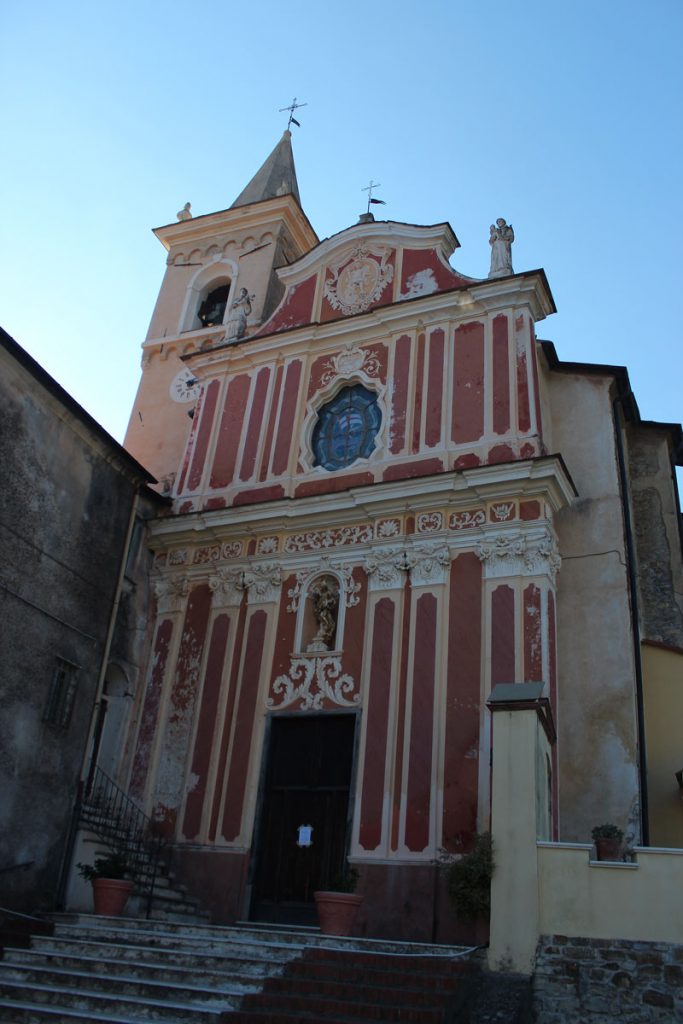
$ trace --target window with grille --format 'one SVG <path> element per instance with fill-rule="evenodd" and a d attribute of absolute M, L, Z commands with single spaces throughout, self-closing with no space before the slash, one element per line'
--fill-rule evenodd
<path fill-rule="evenodd" d="M 74 706 L 76 692 L 79 667 L 74 664 L 57 657 L 43 717 L 44 721 L 62 729 L 68 726 Z"/>

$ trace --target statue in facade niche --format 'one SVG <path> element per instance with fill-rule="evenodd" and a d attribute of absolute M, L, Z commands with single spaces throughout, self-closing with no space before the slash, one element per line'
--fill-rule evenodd
<path fill-rule="evenodd" d="M 489 244 L 491 245 L 491 264 L 488 278 L 494 278 L 514 274 L 511 257 L 511 247 L 514 240 L 514 232 L 512 226 L 507 224 L 504 218 L 498 218 L 495 225 L 490 226 Z"/>
<path fill-rule="evenodd" d="M 339 596 L 339 591 L 335 582 L 328 578 L 322 578 L 311 587 L 309 594 L 312 600 L 314 614 L 318 627 L 317 633 L 307 647 L 307 651 L 325 651 L 331 649 L 335 636 L 337 624 L 337 615 Z"/>
<path fill-rule="evenodd" d="M 252 310 L 251 301 L 254 297 L 254 295 L 249 296 L 246 288 L 242 288 L 238 296 L 232 303 L 227 322 L 226 340 L 231 341 L 237 341 L 245 336 L 247 324 L 247 319 Z"/>

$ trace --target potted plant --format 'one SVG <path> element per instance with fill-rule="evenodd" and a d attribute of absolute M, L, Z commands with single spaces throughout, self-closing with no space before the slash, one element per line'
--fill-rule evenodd
<path fill-rule="evenodd" d="M 318 911 L 321 933 L 326 934 L 346 936 L 350 935 L 359 907 L 362 902 L 363 896 L 355 893 L 359 875 L 356 869 L 348 866 L 333 880 L 330 890 L 321 890 L 314 892 L 314 896 Z"/>
<path fill-rule="evenodd" d="M 621 859 L 621 845 L 624 835 L 623 831 L 615 825 L 610 823 L 606 823 L 592 828 L 592 838 L 595 843 L 598 861 L 617 861 Z"/>
<path fill-rule="evenodd" d="M 113 852 L 102 857 L 97 857 L 93 865 L 78 863 L 77 867 L 81 876 L 92 883 L 95 914 L 109 916 L 120 916 L 124 908 L 134 884 L 131 879 L 126 877 L 130 872 L 127 860 L 122 852 Z"/>

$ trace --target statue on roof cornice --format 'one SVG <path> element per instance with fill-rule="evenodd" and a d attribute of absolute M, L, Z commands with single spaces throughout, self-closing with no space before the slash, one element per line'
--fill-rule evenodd
<path fill-rule="evenodd" d="M 491 264 L 488 278 L 494 278 L 514 274 L 511 257 L 511 246 L 514 241 L 514 232 L 512 226 L 507 224 L 504 218 L 498 218 L 495 225 L 490 226 L 489 244 L 491 245 Z"/>

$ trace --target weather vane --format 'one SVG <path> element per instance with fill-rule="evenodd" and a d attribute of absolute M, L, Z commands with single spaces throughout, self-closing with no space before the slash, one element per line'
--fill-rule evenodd
<path fill-rule="evenodd" d="M 297 99 L 295 96 L 292 102 L 288 107 L 280 108 L 279 112 L 284 112 L 289 111 L 289 118 L 287 128 L 288 131 L 292 123 L 301 128 L 300 122 L 293 116 L 295 110 L 308 104 L 306 103 L 297 103 Z"/>
<path fill-rule="evenodd" d="M 369 185 L 361 190 L 364 191 L 368 191 L 368 198 L 367 213 L 370 213 L 370 205 L 373 204 L 386 205 L 386 201 L 372 197 L 372 191 L 376 188 L 381 187 L 381 183 L 376 183 L 371 179 Z"/>

